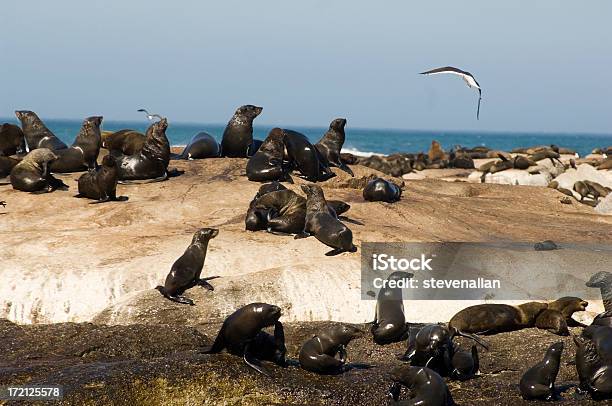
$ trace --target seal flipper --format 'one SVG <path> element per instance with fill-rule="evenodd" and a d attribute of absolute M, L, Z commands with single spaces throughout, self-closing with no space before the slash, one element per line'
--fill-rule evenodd
<path fill-rule="evenodd" d="M 311 236 L 311 234 L 305 231 L 304 231 L 300 233 L 295 235 L 294 238 L 294 239 L 298 239 L 307 238 Z"/>
<path fill-rule="evenodd" d="M 200 286 L 208 290 L 213 291 L 214 291 L 214 287 L 207 281 L 219 278 L 221 276 L 213 276 L 211 277 L 201 278 L 196 281 L 196 285 Z"/>
<path fill-rule="evenodd" d="M 490 346 L 489 345 L 486 341 L 479 337 L 475 334 L 462 332 L 456 328 L 452 328 L 451 335 L 451 339 L 455 336 L 460 336 L 472 339 L 473 340 L 487 350 L 489 350 Z"/>
<path fill-rule="evenodd" d="M 225 326 L 222 326 L 213 343 L 209 348 L 202 351 L 203 354 L 213 354 L 220 353 L 225 347 L 224 338 L 223 340 L 224 330 Z"/>
<path fill-rule="evenodd" d="M 243 358 L 246 364 L 255 370 L 264 375 L 271 378 L 270 374 L 262 365 L 260 360 L 254 357 L 249 351 L 250 343 L 245 346 Z"/>

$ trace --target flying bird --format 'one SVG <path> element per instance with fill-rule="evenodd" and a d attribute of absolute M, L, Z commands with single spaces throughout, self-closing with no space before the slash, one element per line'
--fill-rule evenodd
<path fill-rule="evenodd" d="M 158 114 L 149 114 L 149 112 L 145 109 L 139 109 L 136 111 L 140 112 L 144 112 L 149 120 L 154 120 L 152 119 L 157 118 L 160 120 L 164 119 Z"/>
<path fill-rule="evenodd" d="M 451 66 L 447 66 L 430 70 L 425 72 L 421 72 L 420 74 L 427 75 L 432 75 L 445 73 L 458 75 L 461 76 L 468 86 L 469 87 L 478 89 L 479 94 L 477 114 L 477 119 L 479 119 L 480 104 L 482 97 L 482 91 L 480 86 L 472 74 L 468 72 Z"/>

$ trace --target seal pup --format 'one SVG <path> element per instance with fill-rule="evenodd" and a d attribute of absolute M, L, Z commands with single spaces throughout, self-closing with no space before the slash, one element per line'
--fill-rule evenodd
<path fill-rule="evenodd" d="M 52 150 L 58 150 L 67 148 L 67 145 L 58 138 L 49 130 L 38 116 L 34 112 L 25 110 L 15 111 L 16 117 L 20 120 L 27 145 L 29 151 L 39 148 L 46 148 Z"/>
<path fill-rule="evenodd" d="M 306 213 L 304 229 L 301 233 L 295 236 L 295 238 L 304 238 L 312 235 L 319 241 L 333 249 L 325 254 L 327 256 L 337 255 L 343 252 L 356 252 L 357 248 L 353 244 L 353 238 L 351 230 L 345 225 L 337 219 L 336 213 L 334 213 L 330 210 L 320 186 L 312 184 L 313 185 L 300 185 L 307 197 L 306 204 Z"/>
<path fill-rule="evenodd" d="M 356 327 L 344 324 L 340 324 L 314 336 L 303 344 L 299 353 L 299 362 L 301 367 L 308 371 L 323 374 L 338 374 L 344 372 L 346 368 L 347 355 L 346 348 L 352 340 L 363 335 L 364 332 Z M 334 357 L 339 353 L 339 359 Z"/>
<path fill-rule="evenodd" d="M 68 187 L 64 182 L 52 176 L 50 172 L 50 164 L 58 158 L 51 149 L 43 148 L 39 148 L 32 151 L 25 156 L 23 160 L 13 167 L 10 174 L 10 180 L 14 189 L 27 192 L 38 193 L 52 192 L 57 189 L 67 189 Z"/>
<path fill-rule="evenodd" d="M 368 183 L 363 190 L 363 198 L 368 201 L 381 201 L 391 203 L 399 201 L 402 193 L 402 189 L 399 186 L 392 182 L 387 181 L 381 178 L 375 178 Z"/>
<path fill-rule="evenodd" d="M 393 382 L 389 390 L 389 395 L 396 403 L 399 399 L 401 394 L 401 386 L 409 388 L 410 394 L 407 402 L 400 404 L 417 405 L 440 406 L 451 406 L 455 405 L 451 394 L 443 378 L 433 370 L 425 367 L 418 367 L 406 365 L 402 365 L 393 369 L 390 375 Z"/>
<path fill-rule="evenodd" d="M 115 158 L 111 155 L 107 155 L 102 159 L 102 164 L 98 169 L 90 170 L 79 177 L 78 182 L 78 188 L 79 194 L 74 197 L 82 197 L 95 200 L 99 203 L 110 201 L 127 201 L 129 197 L 123 196 L 116 197 L 116 191 L 118 176 L 118 171 Z"/>
<path fill-rule="evenodd" d="M 324 181 L 336 176 L 314 146 L 309 141 L 306 136 L 295 131 L 284 129 L 284 143 L 287 153 L 288 159 L 292 166 L 298 169 L 303 178 L 311 182 Z"/>
<path fill-rule="evenodd" d="M 202 228 L 195 233 L 190 244 L 181 257 L 176 260 L 166 278 L 164 286 L 157 286 L 156 289 L 160 291 L 163 296 L 175 302 L 184 304 L 195 305 L 192 300 L 182 296 L 185 291 L 197 285 L 205 288 L 211 291 L 214 290 L 213 286 L 207 281 L 218 278 L 218 276 L 204 278 L 200 278 L 206 256 L 209 241 L 218 235 L 218 229 L 208 228 Z"/>
<path fill-rule="evenodd" d="M 592 398 L 596 400 L 608 399 L 612 398 L 612 327 L 598 326 L 589 326 L 583 330 L 581 336 L 573 336 L 576 349 L 575 363 L 580 383 L 579 388 L 590 393 Z"/>
<path fill-rule="evenodd" d="M 253 121 L 262 111 L 264 108 L 252 105 L 245 105 L 238 108 L 228 123 L 224 131 L 221 144 L 221 156 L 225 157 L 238 158 L 248 157 L 248 152 L 253 142 Z"/>
<path fill-rule="evenodd" d="M 150 179 L 154 181 L 164 180 L 168 178 L 168 166 L 170 158 L 170 148 L 168 140 L 165 133 L 168 125 L 167 118 L 154 123 L 147 129 L 146 140 L 141 150 L 137 153 L 133 155 L 125 155 L 117 151 L 111 151 L 117 160 L 120 181 L 131 180 L 145 180 Z"/>
<path fill-rule="evenodd" d="M 341 158 L 341 150 L 345 140 L 345 128 L 347 120 L 343 118 L 337 118 L 331 122 L 328 130 L 319 141 L 314 146 L 318 152 L 320 157 L 327 166 L 334 166 L 346 172 L 354 178 L 354 173 Z"/>
<path fill-rule="evenodd" d="M 564 346 L 563 342 L 556 342 L 549 347 L 542 361 L 529 369 L 523 374 L 520 380 L 519 386 L 522 397 L 526 400 L 556 400 L 557 396 L 555 392 L 555 381 L 559 371 L 560 365 L 560 361 Z"/>
<path fill-rule="evenodd" d="M 409 324 L 407 324 L 404 312 L 402 288 L 396 287 L 391 287 L 384 285 L 378 293 L 375 311 L 375 317 L 370 331 L 372 333 L 374 342 L 380 345 L 385 345 L 405 340 L 408 336 L 409 332 Z M 414 274 L 401 271 L 392 272 L 386 280 L 392 281 L 396 281 L 413 278 Z"/>
<path fill-rule="evenodd" d="M 192 137 L 189 143 L 178 157 L 178 159 L 192 160 L 199 159 L 214 158 L 220 156 L 220 146 L 213 136 L 205 132 L 200 132 Z"/>
<path fill-rule="evenodd" d="M 452 370 L 450 375 L 452 379 L 462 381 L 469 380 L 480 373 L 479 366 L 479 355 L 476 345 L 472 345 L 470 352 L 456 349 L 451 361 Z"/>
<path fill-rule="evenodd" d="M 539 242 L 534 244 L 534 250 L 537 251 L 547 251 L 556 250 L 559 248 L 554 241 L 550 240 L 544 240 L 546 241 Z"/>
<path fill-rule="evenodd" d="M 283 164 L 284 148 L 284 132 L 279 128 L 273 128 L 268 135 L 256 153 L 250 157 L 246 167 L 246 173 L 249 180 L 252 181 L 263 182 L 287 180 L 288 175 L 287 167 Z"/>
<path fill-rule="evenodd" d="M 487 334 L 493 334 L 504 332 L 513 331 L 535 326 L 537 316 L 543 311 L 548 308 L 548 304 L 537 302 L 528 302 L 517 306 L 513 306 L 504 304 L 483 304 L 471 306 L 461 310 L 451 318 L 449 325 L 449 329 L 462 333 Z"/>
<path fill-rule="evenodd" d="M 26 154 L 25 136 L 21 128 L 13 124 L 5 123 L 0 126 L 0 156 L 8 156 L 16 154 Z"/>
<path fill-rule="evenodd" d="M 226 318 L 213 344 L 210 348 L 203 351 L 204 354 L 211 354 L 218 353 L 225 349 L 232 354 L 242 356 L 246 364 L 257 371 L 269 377 L 269 373 L 261 364 L 260 360 L 255 356 L 256 352 L 255 346 L 257 342 L 255 341 L 263 328 L 275 326 L 275 337 L 277 334 L 277 329 L 282 328 L 282 323 L 278 320 L 281 316 L 281 311 L 280 307 L 264 303 L 251 303 L 237 310 Z"/>
<path fill-rule="evenodd" d="M 140 151 L 145 143 L 146 137 L 144 134 L 130 129 L 125 129 L 110 133 L 104 132 L 102 135 L 102 147 L 110 151 L 118 151 L 125 155 L 133 155 Z"/>
<path fill-rule="evenodd" d="M 95 169 L 98 167 L 97 160 L 101 144 L 101 137 L 100 128 L 103 118 L 102 116 L 93 116 L 85 119 L 79 133 L 71 147 L 55 151 L 58 159 L 53 162 L 51 166 L 52 171 L 58 173 L 77 172 Z"/>

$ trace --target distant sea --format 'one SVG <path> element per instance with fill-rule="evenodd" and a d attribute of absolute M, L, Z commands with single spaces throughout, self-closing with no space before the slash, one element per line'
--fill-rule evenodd
<path fill-rule="evenodd" d="M 344 151 L 358 155 L 387 154 L 402 152 L 426 152 L 434 139 L 440 142 L 443 148 L 447 150 L 456 145 L 468 147 L 482 146 L 507 151 L 519 147 L 554 144 L 576 150 L 582 156 L 589 154 L 595 148 L 612 146 L 612 134 L 530 133 L 439 131 L 368 129 L 351 128 L 347 125 Z M 219 142 L 226 124 L 210 124 L 176 123 L 170 122 L 167 133 L 170 143 L 175 146 L 186 145 L 194 134 L 203 131 L 213 135 Z M 45 124 L 61 139 L 69 145 L 72 143 L 80 128 L 82 120 L 45 120 Z M 116 130 L 128 128 L 144 132 L 149 124 L 145 121 L 130 122 L 126 121 L 104 121 L 102 130 Z M 327 127 L 302 127 L 296 126 L 287 128 L 304 133 L 311 141 L 316 142 L 327 131 Z M 254 126 L 254 137 L 263 140 L 273 126 Z M 4 119 L 0 118 L 0 122 L 19 123 L 11 118 Z"/>

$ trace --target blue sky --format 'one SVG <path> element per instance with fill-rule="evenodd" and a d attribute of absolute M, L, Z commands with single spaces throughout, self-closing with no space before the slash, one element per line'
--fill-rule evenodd
<path fill-rule="evenodd" d="M 24 2 L 3 2 L 0 29 L 0 51 L 2 56 L 0 116 L 9 117 L 15 109 L 33 109 L 45 118 L 79 118 L 98 113 L 110 120 L 140 119 L 135 110 L 141 106 L 166 115 L 172 120 L 223 124 L 238 105 L 250 103 L 265 107 L 258 123 L 283 126 L 294 125 L 326 126 L 333 117 L 345 116 L 352 127 L 470 130 L 594 132 L 612 133 L 612 32 L 610 25 L 612 2 L 605 0 L 582 2 L 542 0 L 494 2 L 489 0 L 418 2 L 399 1 L 321 0 L 312 1 L 262 0 L 254 2 L 232 0 L 214 1 L 99 1 L 40 0 Z M 484 89 L 480 122 L 475 119 L 477 95 L 456 76 L 421 77 L 417 72 L 450 64 L 472 72 Z"/>

